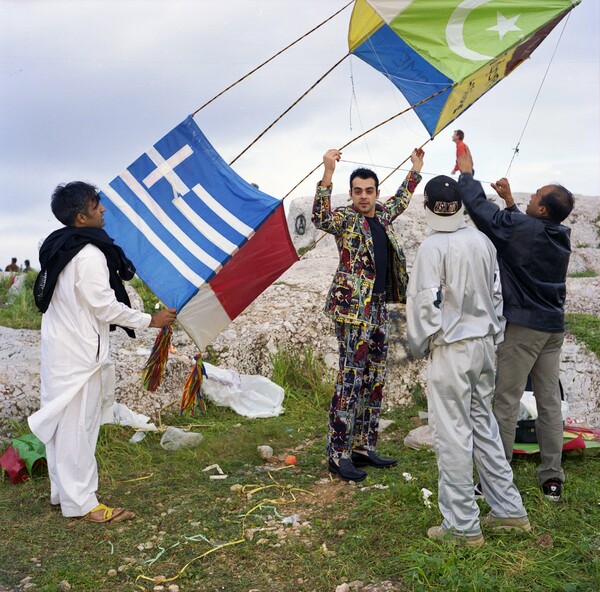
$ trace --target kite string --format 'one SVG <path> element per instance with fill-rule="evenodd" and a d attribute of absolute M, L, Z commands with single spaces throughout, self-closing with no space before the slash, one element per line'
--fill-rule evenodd
<path fill-rule="evenodd" d="M 514 159 L 519 152 L 519 147 L 522 140 L 536 104 L 549 71 L 557 51 L 564 32 L 571 14 L 570 11 L 566 19 L 551 57 L 535 97 L 531 108 L 516 146 L 513 150 L 513 155 L 511 159 L 505 175 L 508 178 Z"/>
<path fill-rule="evenodd" d="M 352 139 L 339 148 L 340 151 L 359 139 L 378 128 L 407 112 L 421 105 L 449 89 L 453 85 L 449 85 L 415 104 L 414 104 L 370 128 Z M 282 200 L 290 196 L 293 191 L 298 187 L 323 164 L 321 162 L 315 167 L 298 182 L 283 196 Z M 424 145 L 430 140 L 428 140 L 422 145 Z"/>
<path fill-rule="evenodd" d="M 192 118 L 200 111 L 238 84 L 256 72 L 261 68 L 267 64 L 318 29 L 336 16 L 350 6 L 353 2 L 351 1 L 322 22 L 288 45 L 276 53 L 272 56 L 223 90 L 201 106 L 192 113 Z"/>
<path fill-rule="evenodd" d="M 346 54 L 330 68 L 307 90 L 295 101 L 286 109 L 265 129 L 239 154 L 229 163 L 230 167 L 261 138 L 280 120 L 294 107 L 304 98 L 328 75 L 347 58 L 351 54 Z"/>

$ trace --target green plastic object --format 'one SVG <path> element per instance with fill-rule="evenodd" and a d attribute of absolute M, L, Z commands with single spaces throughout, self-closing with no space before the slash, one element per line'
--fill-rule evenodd
<path fill-rule="evenodd" d="M 18 453 L 21 459 L 25 464 L 28 474 L 32 476 L 33 465 L 39 460 L 46 458 L 45 446 L 35 435 L 30 433 L 12 440 L 12 444 L 14 448 Z"/>

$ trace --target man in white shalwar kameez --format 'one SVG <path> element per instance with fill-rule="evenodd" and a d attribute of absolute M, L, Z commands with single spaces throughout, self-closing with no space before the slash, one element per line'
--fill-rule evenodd
<path fill-rule="evenodd" d="M 83 517 L 93 522 L 116 522 L 134 517 L 133 513 L 121 508 L 111 508 L 99 503 L 97 498 L 98 476 L 95 450 L 100 424 L 112 422 L 112 410 L 114 399 L 114 367 L 109 355 L 109 332 L 112 324 L 131 329 L 166 326 L 175 320 L 174 308 L 150 315 L 131 308 L 121 280 L 133 278 L 135 270 L 122 251 L 102 229 L 104 208 L 94 187 L 81 181 L 57 187 L 52 197 L 52 212 L 66 226 L 49 235 L 40 250 L 41 269 L 34 291 L 37 305 L 43 313 L 41 332 L 41 408 L 28 419 L 31 430 L 45 445 L 51 488 L 50 503 L 60 506 L 63 515 L 69 517 Z"/>
<path fill-rule="evenodd" d="M 432 231 L 419 247 L 409 280 L 407 295 L 407 327 L 409 346 L 416 357 L 428 356 L 427 375 L 428 414 L 439 471 L 438 488 L 438 504 L 443 517 L 442 525 L 428 529 L 428 538 L 472 546 L 484 545 L 473 483 L 473 459 L 491 512 L 480 522 L 493 528 L 531 530 L 519 492 L 513 483 L 513 474 L 504 454 L 498 428 L 490 407 L 495 375 L 495 346 L 503 337 L 502 297 L 495 248 L 486 236 L 465 224 L 459 184 L 450 177 L 438 176 L 428 182 L 425 188 L 425 206 L 426 222 Z"/>

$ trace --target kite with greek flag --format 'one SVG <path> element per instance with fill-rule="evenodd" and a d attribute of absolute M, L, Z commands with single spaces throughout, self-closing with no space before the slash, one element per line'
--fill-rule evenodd
<path fill-rule="evenodd" d="M 190 116 L 157 142 L 101 191 L 105 209 L 106 230 L 122 248 L 135 265 L 138 274 L 164 304 L 177 309 L 179 322 L 201 350 L 262 292 L 298 259 L 289 235 L 281 199 L 269 196 L 241 178 L 219 156 Z"/>

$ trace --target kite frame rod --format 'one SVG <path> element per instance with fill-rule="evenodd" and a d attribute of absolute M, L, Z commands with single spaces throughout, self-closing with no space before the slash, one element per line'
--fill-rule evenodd
<path fill-rule="evenodd" d="M 327 76 L 349 56 L 349 53 L 345 55 L 322 75 L 319 79 L 285 110 L 265 129 L 239 154 L 229 163 L 229 166 L 233 165 L 242 155 L 246 152 L 262 137 L 280 120 L 294 107 L 316 87 Z"/>
<path fill-rule="evenodd" d="M 355 137 L 339 148 L 340 151 L 345 148 L 357 140 L 378 128 L 402 115 L 411 110 L 423 104 L 442 93 L 453 87 L 455 85 L 449 85 L 444 88 L 414 104 L 370 128 L 364 132 Z M 282 200 L 286 198 L 321 166 L 323 162 L 321 162 L 306 175 L 283 196 Z M 386 179 L 405 163 L 409 157 L 398 166 Z M 433 138 L 429 138 L 421 147 L 431 140 Z"/>
<path fill-rule="evenodd" d="M 200 111 L 231 89 L 280 55 L 300 41 L 314 32 L 347 8 L 354 2 L 351 1 L 329 17 L 319 24 L 294 41 L 279 51 L 262 63 L 236 81 L 220 92 L 193 112 L 191 117 L 193 117 Z"/>

